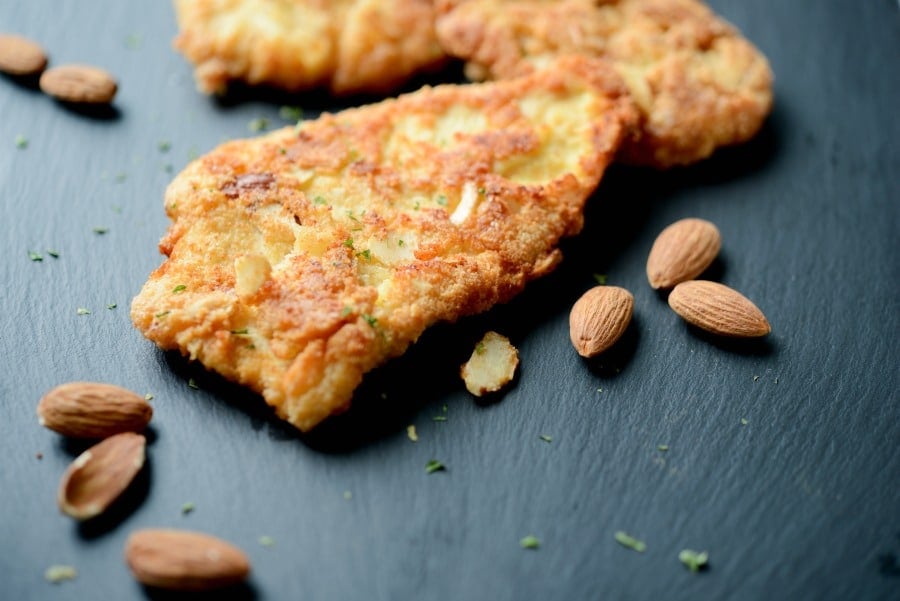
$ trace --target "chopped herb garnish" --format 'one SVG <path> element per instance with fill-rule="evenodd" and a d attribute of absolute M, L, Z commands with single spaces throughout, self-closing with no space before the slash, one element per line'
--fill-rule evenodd
<path fill-rule="evenodd" d="M 65 565 L 53 565 L 45 570 L 44 576 L 45 580 L 54 584 L 57 584 L 67 580 L 72 580 L 76 578 L 77 572 L 73 566 Z"/>
<path fill-rule="evenodd" d="M 132 33 L 128 35 L 125 40 L 125 44 L 126 48 L 133 50 L 141 47 L 143 39 L 141 34 Z"/>
<path fill-rule="evenodd" d="M 667 452 L 669 449 L 669 445 L 663 444 L 661 444 L 657 446 L 657 449 L 662 452 Z"/>
<path fill-rule="evenodd" d="M 153 394 L 148 392 L 144 395 L 144 399 L 147 401 L 150 401 L 154 399 L 154 395 Z"/>
<path fill-rule="evenodd" d="M 249 332 L 248 328 L 243 328 L 241 329 L 235 330 L 231 330 L 230 333 L 237 336 L 244 336 L 249 334 Z"/>
<path fill-rule="evenodd" d="M 109 303 L 111 304 L 107 304 L 106 308 L 109 310 L 112 310 L 117 308 L 117 303 Z"/>
<path fill-rule="evenodd" d="M 87 315 L 91 314 L 91 311 L 86 308 L 80 307 L 76 309 L 76 314 L 79 315 Z"/>
<path fill-rule="evenodd" d="M 420 201 L 418 200 L 417 199 L 414 205 L 414 210 L 419 210 L 420 208 Z"/>
<path fill-rule="evenodd" d="M 366 249 L 366 250 L 356 253 L 357 258 L 358 257 L 362 257 L 368 261 L 371 260 L 371 254 L 369 249 Z"/>
<path fill-rule="evenodd" d="M 707 566 L 708 562 L 708 551 L 699 552 L 688 549 L 684 549 L 679 553 L 678 558 L 691 572 L 697 572 Z"/>
<path fill-rule="evenodd" d="M 551 443 L 553 439 L 550 435 L 542 434 L 539 436 L 540 440 L 541 440 L 547 443 Z"/>
<path fill-rule="evenodd" d="M 407 425 L 407 436 L 411 442 L 418 442 L 418 437 L 415 425 Z"/>
<path fill-rule="evenodd" d="M 476 344 L 475 349 L 475 353 L 479 355 L 483 354 L 486 350 L 486 346 L 485 346 L 484 342 L 480 341 Z"/>
<path fill-rule="evenodd" d="M 92 231 L 96 234 L 99 235 L 103 235 L 107 233 L 109 231 L 108 228 L 102 227 L 94 227 Z"/>
<path fill-rule="evenodd" d="M 352 492 L 348 490 L 347 490 L 343 492 L 343 498 L 347 501 L 351 500 L 352 498 Z"/>
<path fill-rule="evenodd" d="M 163 140 L 159 142 L 157 146 L 159 151 L 163 153 L 164 153 L 168 152 L 171 148 L 171 143 L 168 141 Z"/>
<path fill-rule="evenodd" d="M 442 194 L 437 197 L 436 201 L 439 205 L 443 206 L 447 206 L 448 202 L 447 197 Z"/>
<path fill-rule="evenodd" d="M 326 200 L 323 196 L 319 195 L 318 195 L 313 198 L 313 203 L 317 205 L 322 205 L 326 204 Z"/>
<path fill-rule="evenodd" d="M 352 307 L 348 306 L 344 306 L 341 312 L 341 317 L 346 317 L 351 314 L 353 310 Z"/>
<path fill-rule="evenodd" d="M 54 259 L 59 258 L 60 254 L 57 250 L 47 250 L 46 253 Z"/>
<path fill-rule="evenodd" d="M 478 189 L 478 193 L 482 195 L 486 194 L 486 188 L 484 187 L 479 187 Z"/>
<path fill-rule="evenodd" d="M 187 384 L 189 388 L 196 389 L 194 390 L 199 389 L 199 387 L 194 378 L 190 378 Z"/>
<path fill-rule="evenodd" d="M 404 240 L 400 239 L 398 241 L 398 245 L 399 247 L 403 247 L 405 245 Z"/>
<path fill-rule="evenodd" d="M 606 274 L 600 274 L 594 273 L 593 277 L 598 284 L 601 285 L 606 285 L 608 280 L 608 278 Z"/>
<path fill-rule="evenodd" d="M 646 544 L 642 541 L 622 531 L 617 531 L 614 536 L 616 541 L 621 545 L 640 553 L 644 552 L 646 549 Z"/>
<path fill-rule="evenodd" d="M 43 261 L 43 255 L 35 251 L 28 251 L 28 256 L 31 261 L 33 261 L 38 262 Z"/>
<path fill-rule="evenodd" d="M 195 508 L 195 503 L 189 501 L 184 503 L 183 504 L 181 508 L 181 513 L 183 514 L 187 514 L 192 512 Z"/>
<path fill-rule="evenodd" d="M 279 116 L 282 120 L 295 122 L 300 120 L 303 118 L 304 112 L 302 108 L 297 106 L 282 106 L 279 110 Z"/>
<path fill-rule="evenodd" d="M 275 539 L 270 536 L 263 535 L 259 537 L 258 541 L 260 546 L 267 547 L 271 547 L 275 546 Z"/>
<path fill-rule="evenodd" d="M 367 314 L 363 314 L 361 317 L 374 329 L 377 325 L 377 320 L 376 318 L 372 316 Z"/>
<path fill-rule="evenodd" d="M 741 425 L 747 425 L 749 424 L 749 420 L 745 418 L 741 418 L 740 421 Z"/>
<path fill-rule="evenodd" d="M 28 139 L 22 134 L 17 134 L 15 138 L 15 144 L 18 149 L 23 149 L 27 148 L 28 144 Z"/>
<path fill-rule="evenodd" d="M 173 294 L 177 294 L 182 292 L 186 290 L 187 286 L 183 284 L 179 284 L 174 287 L 172 291 Z"/>
<path fill-rule="evenodd" d="M 533 535 L 528 535 L 520 539 L 519 545 L 524 549 L 534 550 L 539 548 L 541 543 L 539 539 Z"/>
<path fill-rule="evenodd" d="M 349 237 L 343 242 L 343 246 L 344 246 L 351 249 L 355 248 L 353 246 L 354 242 L 352 238 L 353 237 Z"/>
<path fill-rule="evenodd" d="M 268 119 L 264 117 L 259 117 L 251 120 L 248 124 L 248 129 L 252 132 L 256 133 L 266 131 L 269 127 L 270 123 Z"/>
<path fill-rule="evenodd" d="M 435 415 L 437 416 L 433 416 L 432 420 L 436 422 L 444 422 L 448 420 L 447 416 L 443 415 Z"/>
<path fill-rule="evenodd" d="M 442 471 L 446 469 L 444 465 L 440 461 L 432 459 L 428 461 L 425 467 L 426 473 L 430 474 L 438 471 Z"/>
<path fill-rule="evenodd" d="M 158 318 L 162 318 L 166 316 L 171 312 L 169 311 L 165 311 L 155 314 L 155 317 Z"/>

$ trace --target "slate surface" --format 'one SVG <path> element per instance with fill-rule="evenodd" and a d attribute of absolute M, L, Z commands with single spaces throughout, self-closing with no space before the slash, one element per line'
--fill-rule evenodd
<path fill-rule="evenodd" d="M 106 67 L 121 79 L 114 112 L 80 115 L 9 79 L 0 80 L 0 201 L 4 223 L 0 246 L 0 352 L 5 370 L 0 382 L 0 579 L 6 599 L 167 599 L 132 582 L 120 553 L 129 531 L 148 526 L 177 526 L 211 532 L 246 548 L 254 565 L 253 578 L 236 596 L 253 599 L 900 599 L 900 409 L 898 403 L 900 156 L 900 15 L 895 1 L 719 0 L 710 3 L 767 52 L 777 76 L 775 111 L 758 139 L 695 168 L 662 173 L 615 168 L 592 201 L 583 235 L 566 244 L 564 266 L 506 307 L 427 334 L 405 357 L 372 375 L 357 396 L 356 410 L 305 438 L 276 421 L 255 397 L 156 349 L 129 326 L 129 301 L 160 260 L 155 245 L 167 226 L 160 199 L 171 173 L 224 139 L 250 135 L 247 122 L 264 116 L 277 126 L 282 98 L 250 93 L 217 103 L 194 92 L 189 66 L 169 48 L 176 25 L 169 2 L 30 2 L 0 3 L 0 29 L 31 35 L 48 47 L 53 63 L 86 62 Z M 101 523 L 78 526 L 57 512 L 54 499 L 59 477 L 79 448 L 36 425 L 35 402 L 51 386 L 74 379 L 106 380 L 155 397 L 149 468 L 114 513 Z M 767 313 L 775 331 L 762 344 L 722 344 L 685 327 L 644 281 L 644 262 L 653 238 L 666 224 L 685 216 L 702 216 L 718 224 L 724 236 L 723 256 L 710 275 L 747 293 Z M 636 320 L 615 354 L 594 365 L 578 360 L 567 339 L 567 311 L 596 273 L 635 292 Z M 521 376 L 499 403 L 479 407 L 464 392 L 455 370 L 487 327 L 506 333 L 521 350 Z M 709 551 L 710 570 L 691 575 L 676 558 L 683 547 Z M 43 580 L 50 564 L 73 564 L 78 579 L 53 586 Z M 618 529 L 647 541 L 643 555 L 627 550 L 612 539 Z M 336 104 L 309 94 L 289 101 L 316 112 Z M 519 540 L 530 533 L 542 540 L 539 550 L 520 549 Z M 448 471 L 427 475 L 423 466 L 435 457 Z M 419 442 L 406 439 L 409 423 L 418 426 Z M 273 548 L 257 543 L 263 535 L 274 537 Z M 29 261 L 28 251 L 43 253 L 43 262 Z"/>

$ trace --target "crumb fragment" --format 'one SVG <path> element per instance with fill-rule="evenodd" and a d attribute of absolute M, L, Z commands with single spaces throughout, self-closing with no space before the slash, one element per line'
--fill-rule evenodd
<path fill-rule="evenodd" d="M 488 331 L 477 345 L 468 361 L 462 365 L 460 374 L 464 381 L 468 391 L 474 395 L 480 397 L 490 392 L 498 391 L 512 380 L 519 362 L 517 350 L 506 337 L 493 331 Z"/>
<path fill-rule="evenodd" d="M 411 442 L 418 442 L 418 437 L 415 425 L 411 424 L 407 426 L 407 436 Z"/>

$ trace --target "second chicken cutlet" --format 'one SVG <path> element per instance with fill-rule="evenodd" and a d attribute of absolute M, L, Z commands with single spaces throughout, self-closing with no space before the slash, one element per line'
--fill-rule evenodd
<path fill-rule="evenodd" d="M 229 142 L 189 165 L 169 186 L 164 202 L 172 223 L 159 248 L 168 258 L 151 275 L 132 305 L 132 318 L 139 331 L 163 349 L 175 349 L 211 369 L 260 393 L 280 416 L 305 432 L 348 406 L 365 373 L 404 352 L 430 325 L 486 310 L 518 294 L 528 282 L 551 271 L 561 259 L 558 242 L 582 228 L 582 210 L 626 134 L 637 123 L 637 113 L 620 79 L 611 71 L 584 58 L 572 56 L 526 77 L 496 83 L 428 88 L 381 103 L 329 115 L 255 139 Z"/>

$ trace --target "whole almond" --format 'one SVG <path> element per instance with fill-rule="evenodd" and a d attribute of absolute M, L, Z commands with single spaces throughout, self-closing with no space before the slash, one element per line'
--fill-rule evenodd
<path fill-rule="evenodd" d="M 146 529 L 132 533 L 126 543 L 124 552 L 125 560 L 137 581 L 148 586 L 172 590 L 189 591 L 209 590 L 239 583 L 245 580 L 251 570 L 249 560 L 240 549 L 221 539 L 202 533 L 170 529 Z"/>
<path fill-rule="evenodd" d="M 37 408 L 40 424 L 63 435 L 78 438 L 103 438 L 122 432 L 131 431 L 138 432 L 144 430 L 152 417 L 153 411 L 152 406 L 142 397 L 126 389 L 109 384 L 86 382 L 70 382 L 53 388 L 42 397 Z"/>
<path fill-rule="evenodd" d="M 767 319 L 757 306 L 740 293 L 727 286 L 716 282 L 697 280 L 679 283 L 669 295 L 668 302 L 671 308 L 686 321 L 706 331 L 723 336 L 747 338 L 766 336 L 772 329 Z"/>
<path fill-rule="evenodd" d="M 716 257 L 721 247 L 721 236 L 716 226 L 708 221 L 696 218 L 687 218 L 678 221 L 665 228 L 655 240 L 648 257 L 646 268 L 649 284 L 655 289 L 668 289 L 681 282 L 696 278 L 710 266 Z"/>
<path fill-rule="evenodd" d="M 46 54 L 39 44 L 22 36 L 11 34 L 0 34 L 0 72 L 15 76 L 24 76 L 35 75 L 43 71 L 48 61 Z"/>
<path fill-rule="evenodd" d="M 104 512 L 127 488 L 144 464 L 146 440 L 144 436 L 131 432 L 125 432 L 110 437 L 98 443 L 82 453 L 72 462 L 62 477 L 58 494 L 58 504 L 62 512 L 78 520 L 86 520 L 97 516 Z"/>
<path fill-rule="evenodd" d="M 85 65 L 65 65 L 52 68 L 44 72 L 39 81 L 40 88 L 43 92 L 64 102 L 92 104 L 104 104 L 112 101 L 117 91 L 117 84 L 114 78 L 106 71 L 96 67 Z"/>
<path fill-rule="evenodd" d="M 572 307 L 569 318 L 570 330 L 570 338 L 577 352 L 585 358 L 591 358 L 607 350 L 622 336 L 630 322 L 633 314 L 634 300 L 633 295 L 626 289 L 613 286 L 597 286 L 584 293 Z"/>

